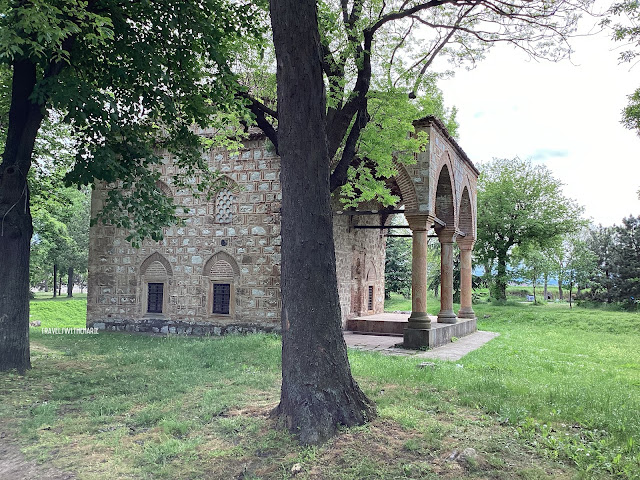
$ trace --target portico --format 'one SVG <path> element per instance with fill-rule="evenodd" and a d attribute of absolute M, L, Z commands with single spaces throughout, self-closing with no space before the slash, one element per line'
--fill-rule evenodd
<path fill-rule="evenodd" d="M 449 135 L 445 126 L 436 117 L 427 117 L 414 123 L 416 130 L 426 132 L 429 137 L 427 148 L 416 156 L 416 163 L 409 165 L 397 164 L 398 173 L 394 179 L 404 207 L 404 213 L 412 233 L 412 312 L 401 328 L 398 316 L 375 315 L 381 318 L 360 317 L 349 323 L 356 325 L 356 321 L 368 319 L 373 322 L 369 328 L 398 333 L 402 327 L 405 347 L 415 349 L 435 346 L 476 331 L 476 317 L 472 307 L 472 251 L 476 236 L 477 188 L 478 171 L 454 139 Z M 437 236 L 440 245 L 441 259 L 440 310 L 436 318 L 427 315 L 427 248 L 429 236 Z M 460 252 L 460 308 L 456 314 L 453 304 L 454 254 L 456 243 Z"/>

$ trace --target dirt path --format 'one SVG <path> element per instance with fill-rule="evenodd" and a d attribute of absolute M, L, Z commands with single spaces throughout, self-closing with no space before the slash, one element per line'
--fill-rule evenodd
<path fill-rule="evenodd" d="M 69 480 L 77 478 L 72 474 L 66 473 L 45 464 L 40 464 L 31 460 L 27 460 L 16 443 L 4 432 L 0 431 L 0 479 L 15 480 Z"/>

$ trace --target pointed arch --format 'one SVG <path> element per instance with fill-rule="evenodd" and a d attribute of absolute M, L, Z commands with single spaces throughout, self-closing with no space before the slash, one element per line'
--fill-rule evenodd
<path fill-rule="evenodd" d="M 416 191 L 414 183 L 407 171 L 405 166 L 394 160 L 394 162 L 397 172 L 395 179 L 401 194 L 403 203 L 406 211 L 418 211 L 418 204 Z"/>
<path fill-rule="evenodd" d="M 216 317 L 220 316 L 228 318 L 234 318 L 236 310 L 236 292 L 240 271 L 239 267 L 236 261 L 232 256 L 225 252 L 220 251 L 211 256 L 204 266 L 203 276 L 209 278 L 209 285 L 207 289 L 207 300 L 206 302 L 208 315 Z"/>
<path fill-rule="evenodd" d="M 171 189 L 168 184 L 161 180 L 157 180 L 155 183 L 156 188 L 160 191 L 166 196 L 168 197 L 172 197 L 173 193 Z"/>
<path fill-rule="evenodd" d="M 203 271 L 203 276 L 211 277 L 215 276 L 219 277 L 224 275 L 227 276 L 236 277 L 240 275 L 240 269 L 235 259 L 226 252 L 220 251 L 213 254 L 205 264 Z"/>
<path fill-rule="evenodd" d="M 455 202 L 455 190 L 453 184 L 452 173 L 450 169 L 450 162 L 443 162 L 438 175 L 435 196 L 435 216 L 446 223 L 448 227 L 453 228 L 455 224 L 456 213 Z"/>
<path fill-rule="evenodd" d="M 154 252 L 154 253 L 148 256 L 142 263 L 140 267 L 140 274 L 144 276 L 151 265 L 155 262 L 159 262 L 164 268 L 167 276 L 172 276 L 172 270 L 171 265 L 167 259 L 162 255 L 158 252 Z"/>
<path fill-rule="evenodd" d="M 375 282 L 375 281 L 377 277 L 377 272 L 374 264 L 371 260 L 367 260 L 366 264 L 365 281 L 370 283 L 371 282 Z"/>
<path fill-rule="evenodd" d="M 459 230 L 463 232 L 469 238 L 473 236 L 474 227 L 473 210 L 470 198 L 469 189 L 465 186 L 462 193 L 459 209 L 459 215 L 458 226 Z"/>

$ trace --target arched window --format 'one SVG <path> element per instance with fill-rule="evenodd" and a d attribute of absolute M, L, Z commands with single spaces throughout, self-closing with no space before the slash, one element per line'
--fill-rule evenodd
<path fill-rule="evenodd" d="M 167 313 L 169 302 L 168 303 L 169 294 L 170 278 L 172 275 L 172 270 L 168 261 L 160 254 L 157 252 L 151 255 L 141 264 L 140 273 L 142 292 L 141 298 L 142 312 L 145 315 L 163 315 Z"/>
<path fill-rule="evenodd" d="M 222 224 L 232 223 L 235 205 L 235 196 L 231 189 L 223 189 L 217 193 L 215 204 L 215 222 Z"/>
<path fill-rule="evenodd" d="M 239 276 L 239 268 L 235 259 L 225 252 L 218 252 L 211 257 L 205 265 L 203 275 L 209 278 L 210 283 L 208 291 L 207 310 L 209 315 L 234 317 L 236 301 L 235 297 L 236 287 Z"/>

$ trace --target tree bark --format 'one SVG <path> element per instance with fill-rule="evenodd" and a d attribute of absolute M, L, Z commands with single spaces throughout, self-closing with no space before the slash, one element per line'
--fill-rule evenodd
<path fill-rule="evenodd" d="M 559 276 L 558 281 L 559 299 L 561 301 L 564 299 L 563 294 L 562 281 L 563 281 L 562 277 Z"/>
<path fill-rule="evenodd" d="M 0 271 L 0 371 L 16 369 L 20 374 L 30 369 L 29 336 L 29 265 L 30 243 L 33 229 L 29 205 L 29 193 L 27 183 L 27 174 L 31 165 L 31 158 L 37 133 L 43 118 L 41 107 L 28 100 L 37 81 L 35 65 L 27 60 L 20 60 L 13 63 L 12 91 L 7 136 L 0 171 L 0 257 L 2 264 Z"/>
<path fill-rule="evenodd" d="M 69 298 L 73 297 L 73 289 L 74 281 L 73 283 L 74 273 L 74 268 L 69 266 L 68 270 L 67 289 L 67 297 Z"/>
<path fill-rule="evenodd" d="M 506 300 L 506 274 L 507 271 L 506 266 L 506 254 L 498 258 L 497 265 L 497 273 L 495 283 L 495 288 L 494 292 L 497 300 Z"/>
<path fill-rule="evenodd" d="M 548 299 L 548 275 L 546 272 L 544 275 L 544 301 L 547 301 Z"/>
<path fill-rule="evenodd" d="M 281 285 L 283 306 L 282 311 L 282 385 L 280 405 L 273 412 L 283 418 L 290 431 L 298 435 L 302 444 L 318 444 L 333 436 L 340 425 L 350 426 L 362 424 L 375 415 L 375 409 L 352 377 L 342 334 L 340 308 L 338 296 L 329 186 L 329 161 L 325 125 L 325 102 L 316 7 L 316 1 L 271 0 L 271 15 L 277 62 L 279 149 L 281 160 L 282 204 L 282 256 Z"/>
<path fill-rule="evenodd" d="M 57 264 L 53 264 L 53 298 L 56 298 L 58 293 L 57 284 L 58 280 L 57 279 L 57 274 L 58 268 Z"/>

